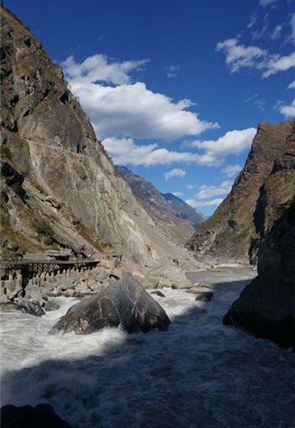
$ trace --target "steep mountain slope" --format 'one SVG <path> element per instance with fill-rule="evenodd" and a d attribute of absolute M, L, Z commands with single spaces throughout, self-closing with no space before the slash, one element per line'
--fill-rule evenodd
<path fill-rule="evenodd" d="M 267 338 L 273 341 L 283 347 L 291 347 L 295 348 L 295 313 L 294 309 L 295 305 L 295 198 L 290 206 L 279 218 L 267 234 L 259 251 L 258 272 L 258 277 L 253 280 L 243 291 L 237 301 L 233 303 L 223 320 L 224 324 L 243 328 L 258 337 Z"/>
<path fill-rule="evenodd" d="M 1 6 L 1 147 L 1 257 L 12 257 L 28 252 L 42 252 L 49 248 L 70 248 L 77 253 L 82 246 L 87 254 L 104 249 L 104 245 L 109 245 L 139 263 L 149 264 L 161 256 L 175 254 L 176 250 L 163 236 L 146 212 L 134 197 L 129 187 L 120 176 L 97 139 L 91 124 L 76 99 L 68 89 L 61 68 L 52 62 L 37 39 L 22 24 L 15 16 Z"/>
<path fill-rule="evenodd" d="M 258 254 L 258 276 L 243 291 L 238 300 L 234 302 L 224 318 L 224 324 L 241 327 L 259 337 L 268 338 L 283 347 L 295 347 L 295 215 L 295 120 L 293 126 L 293 131 L 287 139 L 287 145 L 284 149 L 284 153 L 275 161 L 271 173 L 260 190 L 260 194 L 254 215 L 256 229 L 261 241 Z"/>
<path fill-rule="evenodd" d="M 195 229 L 199 228 L 206 218 L 201 212 L 195 209 L 190 206 L 180 198 L 171 193 L 165 193 L 167 194 L 162 194 L 168 203 L 169 203 L 172 210 L 176 216 L 188 221 L 191 222 Z"/>
<path fill-rule="evenodd" d="M 143 206 L 155 222 L 163 231 L 165 235 L 177 242 L 186 242 L 200 224 L 200 222 L 196 224 L 196 220 L 192 221 L 191 218 L 180 215 L 168 201 L 166 197 L 159 192 L 152 184 L 143 178 L 132 173 L 128 168 L 121 166 L 117 166 L 118 171 L 131 188 L 133 193 Z M 189 212 L 194 210 L 188 206 L 187 207 Z M 200 216 L 196 213 L 197 220 Z M 184 206 L 186 204 L 182 201 Z"/>
<path fill-rule="evenodd" d="M 248 259 L 255 260 L 260 243 L 265 234 L 279 217 L 282 210 L 287 209 L 293 199 L 295 188 L 295 178 L 294 171 L 291 166 L 294 161 L 293 153 L 294 145 L 295 121 L 276 124 L 260 124 L 245 165 L 242 171 L 235 181 L 231 191 L 212 217 L 207 220 L 191 239 L 188 243 L 189 248 L 199 253 L 230 258 Z"/>

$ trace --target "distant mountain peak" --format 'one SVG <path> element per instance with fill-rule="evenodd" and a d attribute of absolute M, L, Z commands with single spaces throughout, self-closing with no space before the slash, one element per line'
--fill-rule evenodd
<path fill-rule="evenodd" d="M 129 184 L 135 196 L 142 204 L 156 223 L 167 234 L 175 240 L 179 242 L 184 242 L 187 237 L 187 240 L 206 219 L 202 214 L 197 212 L 182 200 L 171 193 L 163 194 L 158 191 L 154 185 L 142 177 L 135 174 L 130 170 L 124 166 L 116 166 L 123 179 Z"/>

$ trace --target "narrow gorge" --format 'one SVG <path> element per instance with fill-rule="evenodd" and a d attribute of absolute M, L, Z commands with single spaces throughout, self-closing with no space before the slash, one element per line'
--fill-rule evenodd
<path fill-rule="evenodd" d="M 1 64 L 0 205 L 1 421 L 3 428 L 188 428 L 290 428 L 294 425 L 295 337 L 295 118 L 277 124 L 261 122 L 252 143 L 245 146 L 249 153 L 244 167 L 215 165 L 223 176 L 232 168 L 239 170 L 229 193 L 210 217 L 198 210 L 219 204 L 207 198 L 206 191 L 213 197 L 225 194 L 230 179 L 218 188 L 214 180 L 208 185 L 188 181 L 184 184 L 169 184 L 172 178 L 182 179 L 191 172 L 178 168 L 167 172 L 167 165 L 180 159 L 205 176 L 209 156 L 214 157 L 211 140 L 197 140 L 199 132 L 194 125 L 190 135 L 194 140 L 182 141 L 179 151 L 158 148 L 158 143 L 146 144 L 142 121 L 134 126 L 142 141 L 138 147 L 128 133 L 99 138 L 99 128 L 91 116 L 92 107 L 75 94 L 74 85 L 66 81 L 63 68 L 51 59 L 36 36 L 6 7 L 1 4 Z M 147 61 L 106 64 L 107 56 L 96 55 L 82 63 L 81 83 L 94 62 L 99 61 L 90 85 L 94 93 L 96 81 L 104 81 L 98 91 L 112 91 L 111 97 L 105 93 L 101 103 L 108 101 L 107 112 L 115 105 L 128 123 L 129 90 L 136 91 L 139 87 L 126 74 L 133 66 L 140 74 Z M 164 123 L 171 122 L 173 132 L 187 112 L 189 120 L 217 132 L 220 125 L 201 121 L 196 114 L 185 110 L 195 104 L 185 99 L 173 104 L 172 111 L 164 114 Z M 172 106 L 172 98 L 148 91 L 148 100 L 157 97 L 157 106 Z M 148 180 L 135 171 L 138 166 L 155 169 L 159 175 Z M 171 80 L 182 68 L 177 65 L 159 69 Z M 114 92 L 124 90 L 125 101 L 117 106 Z M 116 142 L 119 155 L 108 150 L 108 139 Z M 71 56 L 72 73 L 78 76 L 78 65 Z M 124 144 L 135 152 L 123 159 Z M 198 188 L 191 200 L 183 194 Z M 164 137 L 167 144 L 180 136 Z M 186 147 L 199 148 L 199 152 L 186 151 Z M 147 116 L 148 121 L 154 112 L 150 109 Z M 107 69 L 110 76 L 101 78 Z"/>

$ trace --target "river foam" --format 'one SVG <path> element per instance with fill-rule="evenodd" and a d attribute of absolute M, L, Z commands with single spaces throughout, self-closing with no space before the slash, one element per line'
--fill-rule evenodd
<path fill-rule="evenodd" d="M 293 428 L 295 401 L 294 385 L 295 377 L 295 357 L 293 353 L 280 349 L 269 341 L 256 339 L 243 331 L 223 326 L 221 318 L 246 283 L 242 281 L 228 282 L 228 278 L 237 279 L 229 273 L 225 284 L 215 284 L 213 301 L 209 303 L 196 302 L 193 295 L 181 290 L 162 289 L 166 298 L 154 296 L 166 310 L 172 322 L 167 332 L 153 331 L 147 334 L 128 335 L 120 329 L 106 329 L 88 336 L 77 336 L 72 333 L 68 334 L 48 335 L 49 331 L 59 317 L 74 303 L 74 299 L 59 299 L 62 308 L 39 318 L 20 313 L 3 313 L 1 322 L 2 340 L 1 370 L 2 374 L 2 404 L 12 403 L 18 405 L 46 402 L 54 405 L 56 411 L 75 427 L 131 428 L 194 427 L 259 428 Z"/>

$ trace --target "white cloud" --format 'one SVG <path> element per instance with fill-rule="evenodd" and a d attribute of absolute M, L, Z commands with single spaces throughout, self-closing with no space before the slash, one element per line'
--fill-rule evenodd
<path fill-rule="evenodd" d="M 148 89 L 144 83 L 138 82 L 130 84 L 129 73 L 133 70 L 137 70 L 145 64 L 147 60 L 139 61 L 131 61 L 120 63 L 110 62 L 107 57 L 98 54 L 88 58 L 81 64 L 77 64 L 71 56 L 63 64 L 66 76 L 69 81 L 72 92 L 77 96 L 92 122 L 98 137 L 119 136 L 138 138 L 160 138 L 168 140 L 180 138 L 186 135 L 197 135 L 208 129 L 219 127 L 219 125 L 200 120 L 197 113 L 186 110 L 194 105 L 191 100 L 185 99 L 176 102 L 163 94 L 155 93 Z M 97 82 L 101 80 L 120 85 L 118 86 L 106 86 Z"/>
<path fill-rule="evenodd" d="M 185 201 L 185 202 L 192 207 L 195 208 L 207 207 L 216 206 L 220 205 L 220 203 L 224 200 L 222 199 L 215 199 L 208 201 L 200 201 L 193 199 L 189 199 Z"/>
<path fill-rule="evenodd" d="M 176 77 L 180 71 L 181 69 L 180 65 L 170 65 L 172 66 L 165 67 L 166 74 L 168 78 Z"/>
<path fill-rule="evenodd" d="M 283 28 L 281 25 L 277 25 L 274 29 L 270 36 L 272 40 L 274 40 L 280 37 L 281 33 L 281 32 Z"/>
<path fill-rule="evenodd" d="M 219 186 L 210 186 L 206 185 L 200 186 L 200 190 L 194 197 L 198 199 L 209 199 L 213 197 L 219 196 L 226 195 L 230 192 L 232 185 L 232 181 L 228 180 L 222 182 Z"/>
<path fill-rule="evenodd" d="M 183 196 L 183 193 L 181 192 L 172 192 L 173 195 L 177 197 L 179 197 Z"/>
<path fill-rule="evenodd" d="M 295 98 L 291 103 L 290 105 L 281 105 L 279 108 L 280 113 L 284 115 L 287 118 L 291 117 L 295 117 Z"/>
<path fill-rule="evenodd" d="M 272 56 L 266 64 L 262 64 L 260 68 L 266 68 L 266 70 L 263 74 L 263 77 L 267 78 L 268 77 L 281 71 L 285 71 L 293 67 L 295 67 L 295 52 L 287 56 L 280 57 L 277 55 Z"/>
<path fill-rule="evenodd" d="M 202 141 L 194 141 L 190 143 L 186 143 L 185 146 L 196 147 L 206 152 L 198 157 L 198 163 L 216 166 L 222 163 L 228 155 L 237 155 L 241 153 L 245 150 L 250 148 L 254 137 L 256 133 L 256 128 L 249 128 L 244 130 L 236 130 L 227 132 L 225 135 L 216 140 Z"/>
<path fill-rule="evenodd" d="M 174 169 L 169 172 L 164 174 L 165 180 L 168 180 L 172 178 L 177 177 L 183 178 L 186 174 L 186 171 L 182 169 L 177 168 L 175 169 Z"/>
<path fill-rule="evenodd" d="M 259 4 L 264 7 L 274 3 L 278 0 L 259 0 Z"/>
<path fill-rule="evenodd" d="M 192 189 L 198 186 L 196 185 L 195 185 L 190 184 L 186 185 L 186 188 L 191 190 Z"/>
<path fill-rule="evenodd" d="M 230 178 L 235 176 L 242 170 L 242 166 L 238 164 L 234 164 L 236 165 L 230 165 L 226 167 L 222 170 L 227 177 Z"/>
<path fill-rule="evenodd" d="M 157 144 L 141 145 L 136 145 L 131 138 L 120 139 L 111 137 L 102 141 L 102 143 L 115 164 L 120 165 L 142 165 L 146 166 L 159 165 L 169 165 L 173 163 L 182 162 L 192 163 L 198 161 L 198 155 L 187 152 L 182 152 L 168 151 L 167 149 L 159 148 Z"/>
<path fill-rule="evenodd" d="M 243 67 L 252 67 L 256 65 L 257 59 L 261 59 L 267 55 L 267 51 L 261 49 L 255 46 L 246 46 L 239 43 L 238 39 L 228 39 L 221 43 L 218 43 L 216 47 L 217 51 L 223 51 L 226 55 L 226 64 L 229 66 L 232 73 L 237 71 Z"/>
<path fill-rule="evenodd" d="M 197 148 L 205 153 L 198 153 L 171 151 L 164 148 L 159 148 L 156 143 L 145 145 L 137 145 L 132 138 L 124 138 L 120 139 L 116 137 L 109 137 L 103 140 L 102 143 L 113 160 L 114 164 L 125 165 L 143 165 L 147 166 L 156 165 L 168 165 L 181 162 L 198 164 L 212 166 L 217 166 L 221 164 L 228 155 L 238 155 L 244 150 L 249 149 L 256 132 L 255 127 L 240 131 L 236 130 L 228 132 L 223 136 L 216 140 L 208 141 L 196 141 L 184 143 L 183 147 L 188 146 Z M 196 186 L 191 185 L 191 189 Z"/>
<path fill-rule="evenodd" d="M 146 59 L 137 61 L 110 62 L 107 56 L 98 54 L 86 58 L 81 64 L 76 63 L 73 56 L 68 57 L 64 62 L 60 63 L 64 69 L 66 74 L 70 80 L 74 82 L 85 83 L 98 82 L 96 81 L 118 84 L 126 84 L 130 82 L 129 72 L 136 70 L 140 70 L 150 60 Z"/>
<path fill-rule="evenodd" d="M 288 87 L 288 89 L 295 89 L 295 81 L 294 81 L 290 83 Z"/>
<path fill-rule="evenodd" d="M 286 56 L 280 56 L 279 54 L 269 55 L 267 51 L 255 46 L 246 46 L 239 43 L 238 39 L 228 39 L 223 42 L 217 44 L 217 51 L 223 51 L 226 56 L 226 63 L 232 73 L 239 71 L 242 67 L 254 68 L 261 70 L 265 70 L 261 76 L 265 78 L 282 71 L 285 71 L 295 66 L 295 52 L 292 53 Z"/>

